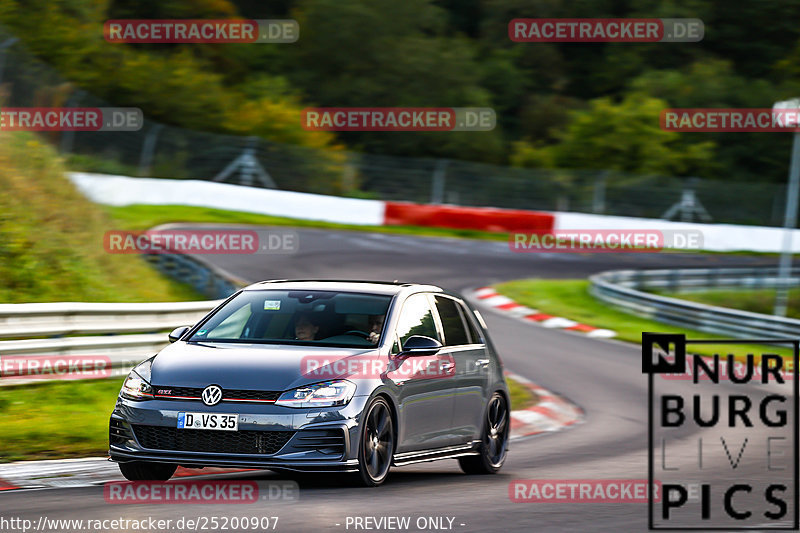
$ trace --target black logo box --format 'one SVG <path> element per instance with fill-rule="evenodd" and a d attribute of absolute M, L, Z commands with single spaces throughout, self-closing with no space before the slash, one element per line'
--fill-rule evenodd
<path fill-rule="evenodd" d="M 642 372 L 648 375 L 648 485 L 654 487 L 654 446 L 654 429 L 652 420 L 654 393 L 654 374 L 674 373 L 681 374 L 686 372 L 686 345 L 691 344 L 722 345 L 728 344 L 735 345 L 790 345 L 793 349 L 793 386 L 794 486 L 794 521 L 793 526 L 766 527 L 762 524 L 757 526 L 730 527 L 683 527 L 679 526 L 667 527 L 654 527 L 654 513 L 653 490 L 648 491 L 648 530 L 713 531 L 738 531 L 771 530 L 800 531 L 800 448 L 798 444 L 800 385 L 798 381 L 798 360 L 800 352 L 800 339 L 732 339 L 710 340 L 687 340 L 684 334 L 675 334 L 642 332 Z M 654 361 L 654 348 L 657 344 L 666 353 L 670 353 L 670 347 L 674 346 L 674 361 L 669 361 L 661 357 Z"/>

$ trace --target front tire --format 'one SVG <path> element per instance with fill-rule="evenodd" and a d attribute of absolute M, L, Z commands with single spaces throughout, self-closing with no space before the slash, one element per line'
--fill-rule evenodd
<path fill-rule="evenodd" d="M 125 478 L 131 481 L 168 481 L 177 469 L 177 465 L 172 464 L 144 462 L 134 461 L 136 462 L 119 463 L 119 467 L 121 472 Z"/>
<path fill-rule="evenodd" d="M 508 403 L 502 394 L 495 392 L 488 403 L 482 433 L 478 456 L 468 456 L 459 458 L 459 465 L 466 474 L 493 474 L 498 472 L 502 467 L 507 456 L 509 432 L 510 428 Z"/>
<path fill-rule="evenodd" d="M 373 400 L 365 410 L 362 434 L 359 445 L 358 461 L 359 465 L 359 475 L 362 483 L 367 486 L 374 487 L 382 484 L 388 476 L 395 448 L 395 435 L 391 410 L 387 402 L 383 398 L 379 397 Z"/>

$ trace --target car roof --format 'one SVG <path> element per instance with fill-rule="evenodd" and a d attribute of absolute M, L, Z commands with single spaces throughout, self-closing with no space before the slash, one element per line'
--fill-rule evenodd
<path fill-rule="evenodd" d="M 392 281 L 366 281 L 344 280 L 331 280 L 327 279 L 319 280 L 298 279 L 292 280 L 280 279 L 278 280 L 268 280 L 255 283 L 248 286 L 243 289 L 248 291 L 273 289 L 286 290 L 332 290 L 346 292 L 356 292 L 389 295 L 396 295 L 402 293 L 410 293 L 423 291 L 432 292 L 445 292 L 438 286 Z"/>

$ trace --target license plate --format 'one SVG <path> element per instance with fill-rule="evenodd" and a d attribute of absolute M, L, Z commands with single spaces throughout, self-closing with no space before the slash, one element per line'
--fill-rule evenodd
<path fill-rule="evenodd" d="M 232 431 L 238 431 L 238 415 L 234 414 L 206 413 L 178 412 L 177 429 L 206 429 Z"/>

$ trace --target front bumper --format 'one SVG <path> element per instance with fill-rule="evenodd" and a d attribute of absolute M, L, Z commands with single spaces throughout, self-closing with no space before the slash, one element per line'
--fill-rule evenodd
<path fill-rule="evenodd" d="M 119 399 L 110 420 L 110 459 L 117 462 L 144 461 L 168 463 L 194 467 L 210 466 L 219 467 L 238 467 L 301 471 L 357 471 L 357 445 L 359 437 L 359 419 L 369 397 L 356 395 L 347 406 L 331 408 L 296 409 L 266 404 L 227 404 L 210 407 L 195 401 L 161 400 L 134 401 Z M 239 414 L 239 432 L 207 430 L 177 430 L 178 412 L 198 412 Z"/>

